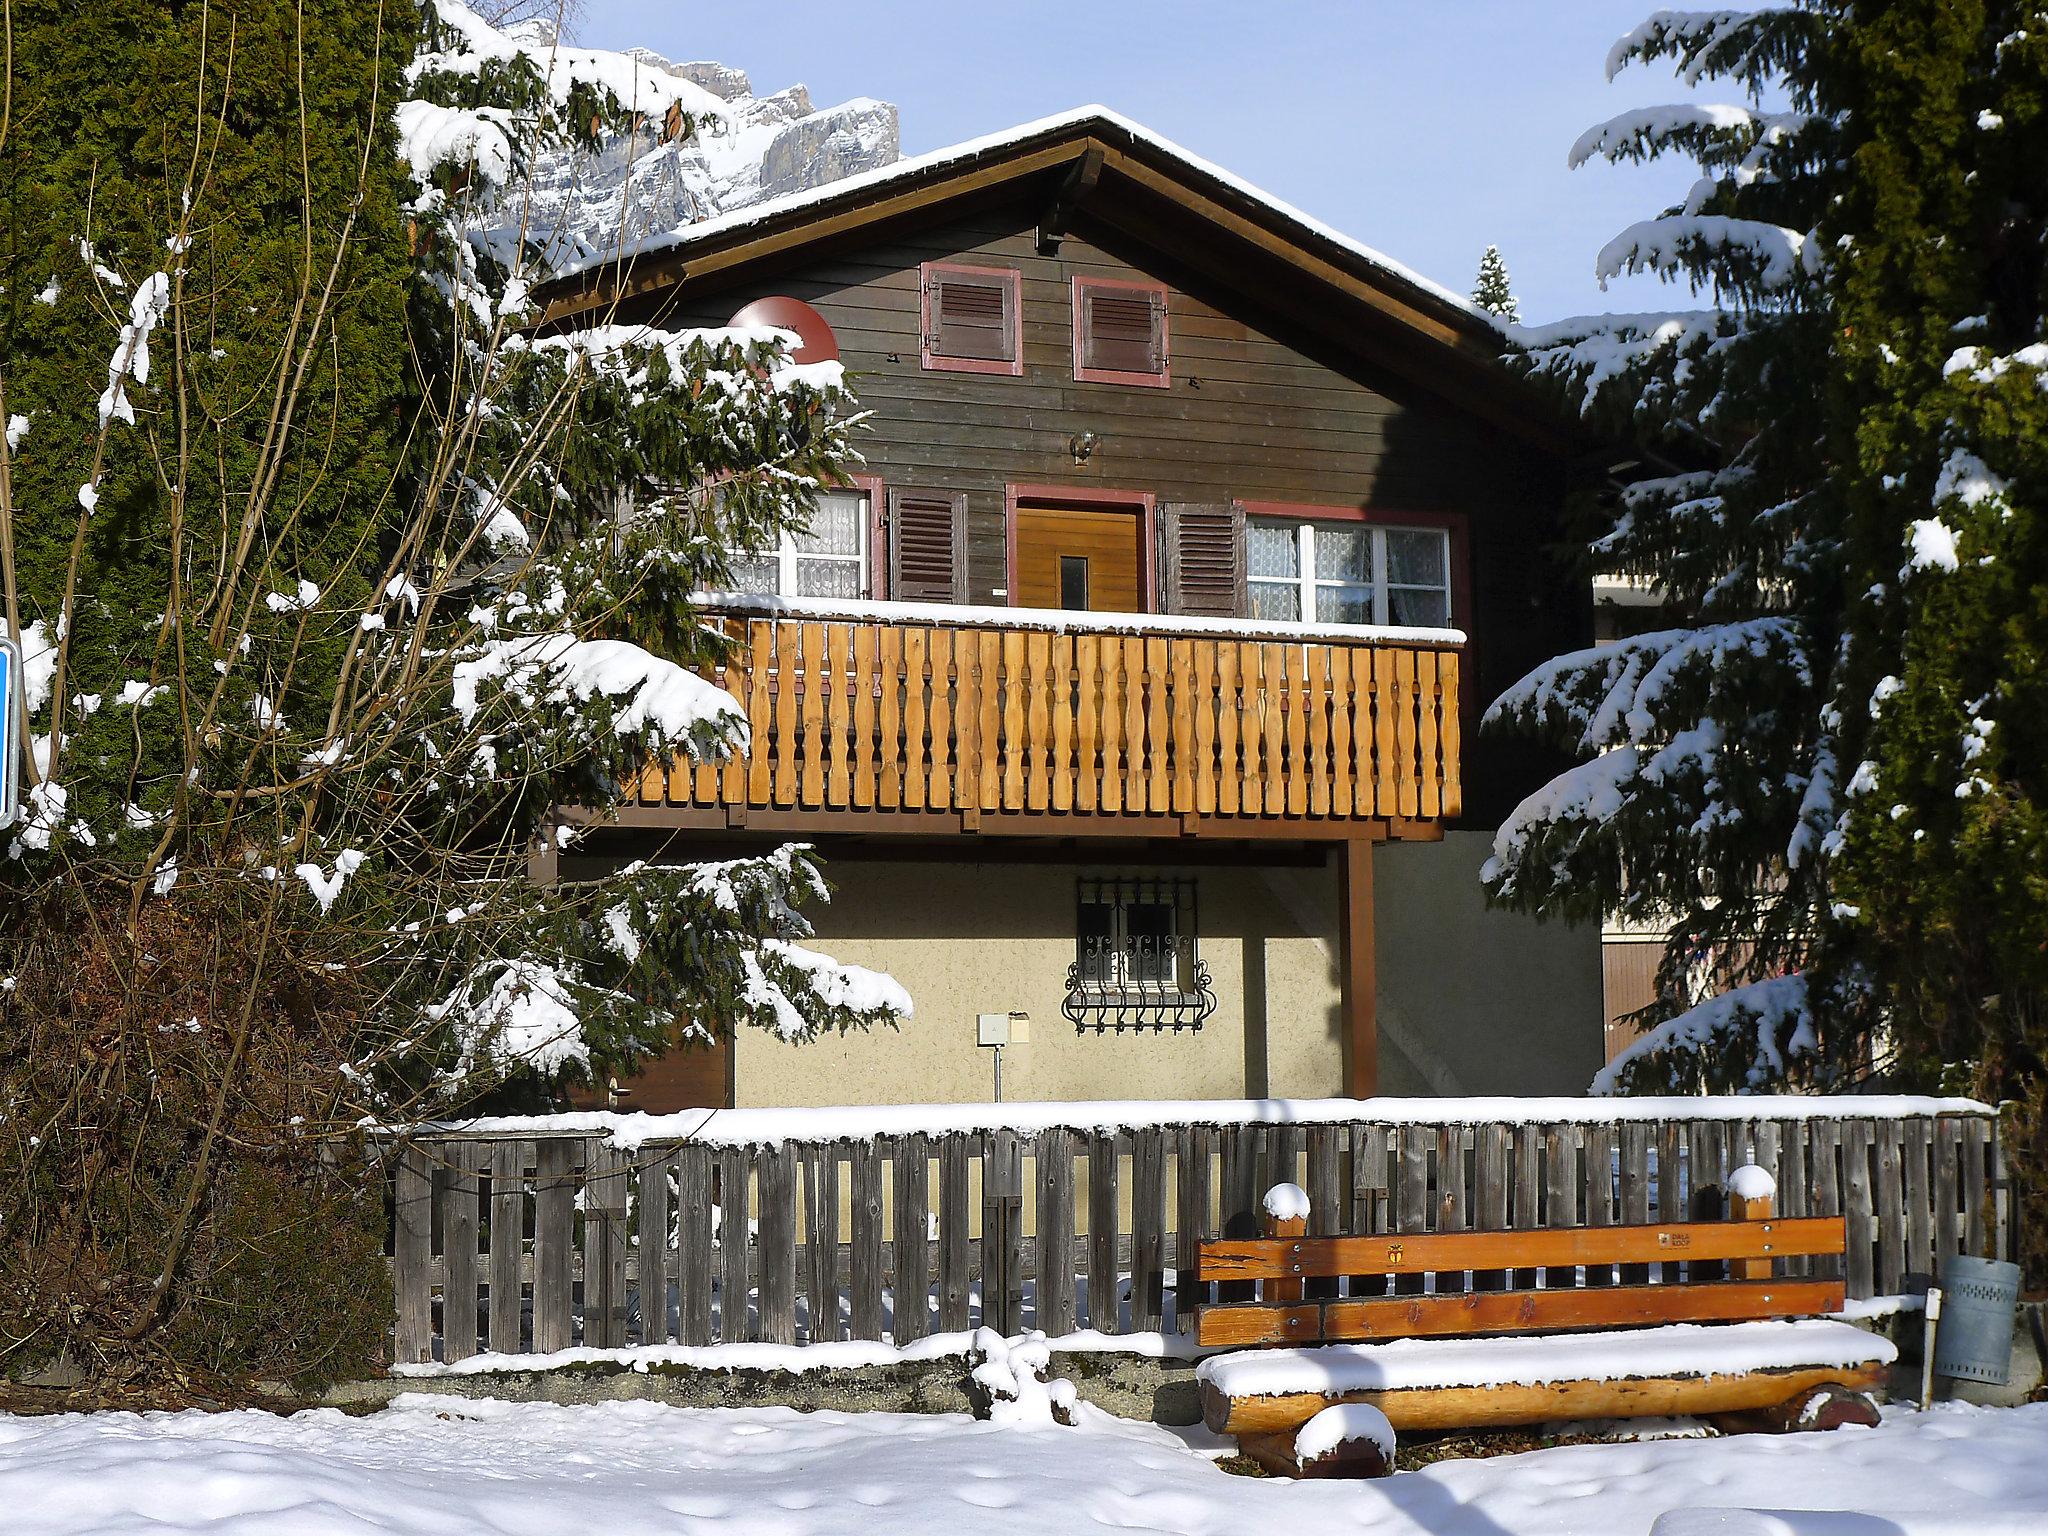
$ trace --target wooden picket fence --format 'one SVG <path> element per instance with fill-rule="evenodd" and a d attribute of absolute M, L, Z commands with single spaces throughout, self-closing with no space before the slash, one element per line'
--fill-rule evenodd
<path fill-rule="evenodd" d="M 1263 1192 L 1277 1182 L 1299 1182 L 1312 1197 L 1311 1233 L 1410 1233 L 1714 1219 L 1728 1172 L 1752 1160 L 1777 1176 L 1780 1215 L 1844 1215 L 1848 1232 L 1843 1275 L 1850 1298 L 1892 1295 L 1955 1252 L 2010 1256 L 2010 1220 L 1995 1120 L 1986 1112 L 1859 1113 L 1857 1099 L 1834 1099 L 1781 1118 L 1578 1119 L 1572 1122 L 1323 1120 L 1317 1123 L 1152 1123 L 1116 1130 L 1078 1125 L 722 1145 L 715 1115 L 697 1140 L 653 1140 L 624 1151 L 597 1134 L 444 1129 L 391 1142 L 396 1361 L 644 1344 L 912 1339 L 984 1324 L 1010 1334 L 1035 1327 L 1057 1336 L 1085 1326 L 1110 1334 L 1188 1327 L 1203 1295 L 1194 1273 L 1198 1237 L 1252 1235 Z M 1487 1287 L 1489 1278 L 1438 1273 L 1425 1283 L 1437 1292 Z M 1785 1260 L 1788 1274 L 1833 1274 L 1836 1260 Z M 1619 1273 L 1616 1284 L 1682 1279 L 1683 1264 L 1649 1275 Z M 1369 1294 L 1385 1277 L 1354 1277 L 1346 1294 Z"/>

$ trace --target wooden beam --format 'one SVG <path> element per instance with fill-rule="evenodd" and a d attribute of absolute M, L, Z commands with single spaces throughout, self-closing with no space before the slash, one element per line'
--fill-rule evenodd
<path fill-rule="evenodd" d="M 1628 1327 L 1677 1322 L 1745 1321 L 1836 1312 L 1844 1306 L 1843 1283 L 1839 1280 L 1725 1281 L 1715 1283 L 1434 1294 L 1328 1301 L 1317 1304 L 1230 1303 L 1204 1307 L 1199 1316 L 1198 1341 L 1206 1348 L 1537 1332 L 1577 1328 Z"/>
<path fill-rule="evenodd" d="M 1305 1462 L 1297 1459 L 1294 1448 L 1295 1430 L 1266 1435 L 1247 1435 L 1239 1438 L 1239 1449 L 1271 1476 L 1291 1478 L 1331 1478 L 1370 1479 L 1388 1475 L 1393 1469 L 1377 1445 L 1369 1440 L 1348 1440 Z"/>
<path fill-rule="evenodd" d="M 1711 1222 L 1399 1235 L 1207 1240 L 1200 1245 L 1199 1278 L 1208 1282 L 1358 1274 L 1386 1274 L 1664 1262 L 1675 1260 L 1770 1260 L 1776 1256 L 1842 1253 L 1846 1226 L 1841 1216 Z M 1768 1273 L 1739 1278 L 1769 1279 Z"/>
<path fill-rule="evenodd" d="M 1107 164 L 1171 204 L 1198 209 L 1206 219 L 1259 249 L 1292 264 L 1319 281 L 1335 287 L 1399 323 L 1466 356 L 1499 365 L 1493 343 L 1482 343 L 1473 327 L 1436 317 L 1373 285 L 1289 239 L 1199 193 L 1193 193 L 1185 183 L 1160 172 L 1128 152 L 1112 151 Z"/>
<path fill-rule="evenodd" d="M 1858 1391 L 1882 1386 L 1885 1366 L 1872 1363 L 1853 1367 L 1820 1366 L 1727 1375 L 1707 1375 L 1608 1381 L 1565 1381 L 1535 1385 L 1501 1384 L 1467 1387 L 1291 1394 L 1230 1399 L 1205 1382 L 1202 1389 L 1205 1422 L 1218 1433 L 1269 1434 L 1297 1428 L 1324 1408 L 1340 1402 L 1369 1402 L 1381 1408 L 1397 1431 L 1429 1431 L 1602 1418 L 1684 1416 L 1765 1410 L 1830 1383 Z"/>
<path fill-rule="evenodd" d="M 1341 1000 L 1340 1005 L 1341 1035 L 1345 1049 L 1345 1091 L 1351 1098 L 1371 1098 L 1378 1086 L 1378 1039 L 1376 1005 L 1376 966 L 1372 842 L 1355 836 L 1341 843 L 1337 850 L 1340 915 L 1339 919 Z"/>
<path fill-rule="evenodd" d="M 1039 221 L 1036 238 L 1036 248 L 1041 255 L 1056 255 L 1062 238 L 1066 233 L 1074 211 L 1094 189 L 1104 164 L 1104 154 L 1101 145 L 1091 142 L 1081 157 L 1063 179 Z"/>
<path fill-rule="evenodd" d="M 1442 824 L 1405 819 L 1346 820 L 1278 817 L 1187 816 L 1170 813 L 1121 814 L 1117 813 L 983 811 L 972 817 L 960 810 L 750 808 L 737 817 L 730 808 L 629 802 L 602 814 L 583 809 L 564 810 L 561 815 L 590 831 L 608 827 L 671 830 L 801 832 L 817 835 L 1018 837 L 1038 838 L 1309 842 L 1322 844 L 1398 840 L 1434 841 L 1442 838 Z"/>

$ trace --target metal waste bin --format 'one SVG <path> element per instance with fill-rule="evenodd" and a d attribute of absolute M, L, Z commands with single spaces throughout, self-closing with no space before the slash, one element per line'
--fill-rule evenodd
<path fill-rule="evenodd" d="M 2009 1383 L 2012 1340 L 2021 1276 L 2017 1264 L 1956 1254 L 1946 1259 L 1941 1272 L 1942 1297 L 1934 1351 L 1934 1371 L 1938 1376 L 2002 1386 Z"/>

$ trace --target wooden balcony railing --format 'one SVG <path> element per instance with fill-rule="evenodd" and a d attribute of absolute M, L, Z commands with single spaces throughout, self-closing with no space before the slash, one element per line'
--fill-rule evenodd
<path fill-rule="evenodd" d="M 1290 639 L 1274 625 L 1244 625 L 1241 632 L 1139 618 L 962 611 L 877 606 L 876 617 L 726 613 L 714 619 L 744 645 L 714 679 L 744 705 L 752 727 L 751 751 L 721 764 L 676 763 L 651 769 L 639 786 L 643 805 L 1120 816 L 1170 814 L 1225 818 L 1436 821 L 1460 811 L 1458 651 L 1450 640 L 1365 634 L 1354 640 L 1317 628 Z"/>

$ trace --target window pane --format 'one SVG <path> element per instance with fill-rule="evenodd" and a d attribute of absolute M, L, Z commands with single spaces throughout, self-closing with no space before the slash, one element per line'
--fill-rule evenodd
<path fill-rule="evenodd" d="M 1371 588 L 1360 585 L 1319 585 L 1316 590 L 1317 622 L 1364 625 L 1373 621 Z"/>
<path fill-rule="evenodd" d="M 1300 619 L 1300 592 L 1297 584 L 1265 581 L 1251 581 L 1248 588 L 1253 618 L 1273 620 L 1296 621 Z"/>
<path fill-rule="evenodd" d="M 816 559 L 799 557 L 796 564 L 797 595 L 818 597 L 857 598 L 862 596 L 858 561 Z"/>
<path fill-rule="evenodd" d="M 1126 976 L 1132 984 L 1149 983 L 1160 985 L 1174 980 L 1175 914 L 1172 904 L 1164 901 L 1134 901 L 1125 907 L 1126 945 Z"/>
<path fill-rule="evenodd" d="M 845 556 L 858 556 L 860 549 L 860 529 L 866 513 L 867 499 L 862 493 L 826 492 L 818 496 L 810 521 L 809 531 L 795 536 L 795 547 L 800 554 L 831 554 Z"/>
<path fill-rule="evenodd" d="M 1364 582 L 1371 580 L 1370 557 L 1370 530 L 1363 524 L 1319 525 L 1315 527 L 1315 553 L 1316 575 L 1319 579 Z"/>
<path fill-rule="evenodd" d="M 779 592 L 779 566 L 776 559 L 770 557 L 761 559 L 736 558 L 732 562 L 732 583 L 734 591 L 756 594 L 775 594 Z"/>
<path fill-rule="evenodd" d="M 1389 588 L 1389 621 L 1394 624 L 1437 628 L 1448 627 L 1450 622 L 1447 595 L 1441 589 Z"/>
<path fill-rule="evenodd" d="M 1059 559 L 1060 571 L 1060 608 L 1071 611 L 1087 611 L 1090 606 L 1090 560 L 1084 556 L 1061 555 Z"/>
<path fill-rule="evenodd" d="M 1299 549 L 1296 526 L 1292 523 L 1254 522 L 1247 524 L 1248 542 L 1248 572 L 1251 577 L 1292 577 L 1299 575 Z"/>
<path fill-rule="evenodd" d="M 1440 530 L 1413 530 L 1393 529 L 1386 532 L 1388 555 L 1388 581 L 1393 584 L 1442 587 L 1447 586 L 1446 567 L 1447 534 Z"/>
<path fill-rule="evenodd" d="M 1111 961 L 1114 906 L 1108 901 L 1083 901 L 1078 908 L 1077 923 L 1079 978 L 1084 987 L 1103 990 L 1111 986 L 1114 968 Z"/>

